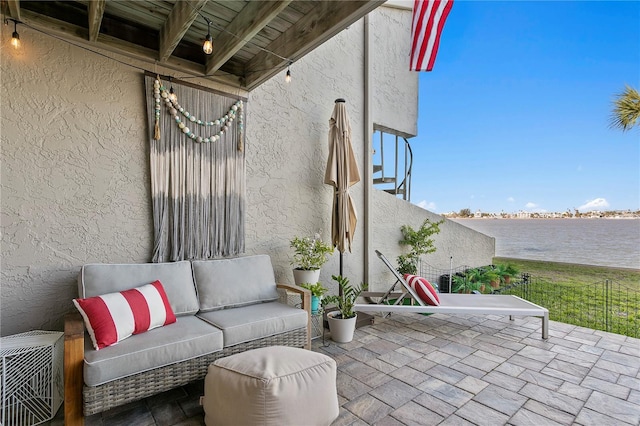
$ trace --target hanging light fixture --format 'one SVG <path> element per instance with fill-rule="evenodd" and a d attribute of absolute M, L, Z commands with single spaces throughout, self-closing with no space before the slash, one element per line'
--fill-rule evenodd
<path fill-rule="evenodd" d="M 288 66 L 287 71 L 285 77 L 285 81 L 286 83 L 290 83 L 291 81 L 291 74 L 290 69 L 291 61 Z"/>
<path fill-rule="evenodd" d="M 11 44 L 14 48 L 18 49 L 20 46 L 20 37 L 18 32 L 17 31 L 17 21 L 15 20 L 13 20 L 14 24 L 14 31 L 12 34 Z"/>
<path fill-rule="evenodd" d="M 205 38 L 203 45 L 203 49 L 204 53 L 208 55 L 212 54 L 213 50 L 213 44 L 212 37 L 210 33 L 210 29 L 211 21 L 207 18 L 203 16 L 203 17 L 206 21 L 208 26 L 208 32 Z"/>
<path fill-rule="evenodd" d="M 169 98 L 173 103 L 177 102 L 177 96 L 172 85 L 171 81 L 171 77 L 169 77 L 170 87 L 169 94 Z"/>

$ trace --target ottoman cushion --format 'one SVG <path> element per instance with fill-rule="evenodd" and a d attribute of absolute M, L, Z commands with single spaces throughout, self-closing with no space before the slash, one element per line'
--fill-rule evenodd
<path fill-rule="evenodd" d="M 336 364 L 333 359 L 325 355 L 298 348 L 275 346 L 248 351 L 217 360 L 209 366 L 208 373 L 205 379 L 205 394 L 203 403 L 205 414 L 205 424 L 212 425 L 329 425 L 338 417 L 339 411 L 336 387 Z"/>

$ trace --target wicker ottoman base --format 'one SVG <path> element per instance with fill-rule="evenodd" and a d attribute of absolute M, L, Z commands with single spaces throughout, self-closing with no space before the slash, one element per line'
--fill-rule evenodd
<path fill-rule="evenodd" d="M 203 400 L 206 425 L 329 425 L 338 417 L 339 411 L 336 387 L 336 362 L 328 356 L 302 349 L 278 346 L 253 350 L 216 360 L 209 368 L 205 381 L 205 394 Z"/>

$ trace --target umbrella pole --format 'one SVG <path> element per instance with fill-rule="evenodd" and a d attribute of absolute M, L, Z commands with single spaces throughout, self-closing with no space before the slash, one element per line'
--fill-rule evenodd
<path fill-rule="evenodd" d="M 339 263 L 339 272 L 340 276 L 343 276 L 343 252 L 340 252 Z M 343 288 L 339 287 L 339 295 L 342 296 L 342 289 Z"/>

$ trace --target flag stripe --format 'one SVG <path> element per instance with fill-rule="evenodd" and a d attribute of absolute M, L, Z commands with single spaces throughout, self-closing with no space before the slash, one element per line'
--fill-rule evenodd
<path fill-rule="evenodd" d="M 410 61 L 410 70 L 421 71 L 431 71 L 434 65 L 441 34 L 444 24 L 453 4 L 453 0 L 415 0 L 413 11 L 412 34 L 412 45 Z"/>

